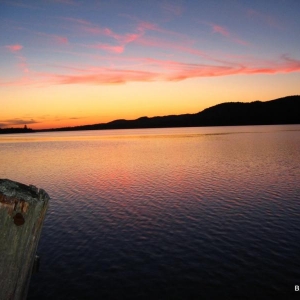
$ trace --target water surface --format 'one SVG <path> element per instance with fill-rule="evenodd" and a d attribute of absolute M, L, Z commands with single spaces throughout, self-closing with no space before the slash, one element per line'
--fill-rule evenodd
<path fill-rule="evenodd" d="M 286 126 L 258 126 L 117 130 L 0 135 L 0 178 L 7 178 L 44 188 L 52 198 L 45 222 L 38 250 L 41 260 L 40 272 L 32 277 L 28 299 L 211 299 L 216 296 L 225 299 L 273 299 L 277 296 L 286 297 L 295 293 L 295 285 L 300 285 L 300 154 L 300 125 Z"/>

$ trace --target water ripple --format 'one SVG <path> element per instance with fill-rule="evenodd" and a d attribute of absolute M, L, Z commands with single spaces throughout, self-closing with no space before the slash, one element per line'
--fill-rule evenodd
<path fill-rule="evenodd" d="M 51 200 L 38 251 L 42 259 L 40 272 L 33 277 L 28 299 L 210 299 L 214 297 L 226 299 L 273 299 L 277 296 L 288 299 L 288 293 L 294 292 L 294 285 L 300 284 L 300 221 L 299 156 L 300 140 L 296 131 L 268 130 L 262 127 L 253 131 L 250 127 L 229 132 L 230 128 L 218 129 L 214 134 L 213 129 L 204 134 L 188 129 L 187 133 L 180 131 L 179 135 L 166 133 L 136 134 L 129 137 L 114 134 L 112 138 L 97 136 L 75 137 L 46 140 L 41 139 L 29 142 L 1 142 L 0 149 L 1 176 L 42 187 L 51 195 Z"/>

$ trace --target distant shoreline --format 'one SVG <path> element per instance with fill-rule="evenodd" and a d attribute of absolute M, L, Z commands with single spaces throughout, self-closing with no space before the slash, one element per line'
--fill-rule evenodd
<path fill-rule="evenodd" d="M 133 120 L 128 120 L 122 119 L 109 122 L 90 125 L 84 125 L 72 127 L 67 127 L 47 129 L 40 129 L 36 130 L 29 128 L 25 125 L 24 128 L 0 128 L 0 134 L 28 133 L 43 132 L 68 131 L 95 130 L 120 129 L 166 128 L 191 127 L 226 126 L 259 125 L 272 125 L 295 124 L 300 124 L 300 95 L 294 95 L 263 102 L 257 101 L 248 103 L 240 102 L 232 102 L 222 103 L 208 108 L 198 113 L 192 114 L 171 115 L 152 117 L 143 117 Z"/>

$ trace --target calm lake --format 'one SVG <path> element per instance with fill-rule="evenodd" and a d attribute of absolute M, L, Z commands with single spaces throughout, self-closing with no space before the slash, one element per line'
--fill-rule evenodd
<path fill-rule="evenodd" d="M 289 294 L 295 294 L 295 285 L 300 285 L 300 125 L 256 126 L 87 131 L 0 135 L 0 178 L 6 178 L 45 189 L 51 198 L 38 249 L 41 260 L 40 271 L 32 277 L 28 299 L 214 299 L 274 299 L 277 295 L 282 299 L 288 299 Z"/>

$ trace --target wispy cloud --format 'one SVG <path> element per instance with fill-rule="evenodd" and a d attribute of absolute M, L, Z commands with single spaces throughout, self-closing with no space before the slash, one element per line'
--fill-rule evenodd
<path fill-rule="evenodd" d="M 20 51 L 23 47 L 23 46 L 19 44 L 16 44 L 12 45 L 6 45 L 5 48 L 9 50 L 11 52 L 16 52 Z"/>
<path fill-rule="evenodd" d="M 273 16 L 253 9 L 249 9 L 247 12 L 248 17 L 253 18 L 256 22 L 257 20 L 266 24 L 271 27 L 279 29 L 283 29 L 283 25 Z"/>
<path fill-rule="evenodd" d="M 147 22 L 139 20 L 138 19 L 137 31 L 143 33 L 142 35 L 143 35 L 148 31 L 152 31 L 157 32 L 161 34 L 165 34 L 168 36 L 175 36 L 179 38 L 185 39 L 185 43 L 188 38 L 186 37 L 188 36 L 177 32 L 165 29 L 154 23 Z"/>
<path fill-rule="evenodd" d="M 34 34 L 44 37 L 45 37 L 53 42 L 57 44 L 68 44 L 68 39 L 67 37 L 54 34 L 49 34 L 42 32 L 34 32 Z"/>
<path fill-rule="evenodd" d="M 72 120 L 76 120 L 86 118 L 84 117 L 71 117 L 68 119 Z"/>
<path fill-rule="evenodd" d="M 29 72 L 29 68 L 26 57 L 23 55 L 22 55 L 20 51 L 23 49 L 23 46 L 19 44 L 16 44 L 12 45 L 8 45 L 4 46 L 9 52 L 14 53 L 14 55 L 18 61 L 17 66 L 22 72 L 23 73 L 27 73 Z"/>
<path fill-rule="evenodd" d="M 29 73 L 29 66 L 27 60 L 24 56 L 19 55 L 18 57 L 17 55 L 18 61 L 19 59 L 18 66 L 24 74 L 25 73 Z"/>
<path fill-rule="evenodd" d="M 148 47 L 153 47 L 176 51 L 180 53 L 186 53 L 201 57 L 207 60 L 218 62 L 222 62 L 221 60 L 210 55 L 203 51 L 196 48 L 191 47 L 188 45 L 183 45 L 180 43 L 172 42 L 157 38 L 151 37 L 153 38 L 142 37 L 136 42 L 139 44 Z"/>
<path fill-rule="evenodd" d="M 174 36 L 181 39 L 184 44 L 191 44 L 191 42 L 185 35 L 175 32 L 164 29 L 160 27 L 156 24 L 140 20 L 134 17 L 128 16 L 124 16 L 135 22 L 136 24 L 134 28 L 131 32 L 120 34 L 111 29 L 112 28 L 102 27 L 82 19 L 67 18 L 63 18 L 64 20 L 72 23 L 76 25 L 76 29 L 87 34 L 103 36 L 111 38 L 115 44 L 101 43 L 86 45 L 87 47 L 99 49 L 106 50 L 111 53 L 123 53 L 127 45 L 131 43 L 137 43 L 141 44 L 146 42 L 142 40 L 150 30 L 161 34 L 165 34 L 169 36 Z"/>
<path fill-rule="evenodd" d="M 238 44 L 246 46 L 250 44 L 249 43 L 239 38 L 234 34 L 230 32 L 227 28 L 218 24 L 211 23 L 207 23 L 211 28 L 213 33 L 216 33 L 221 35 L 231 41 Z"/>
<path fill-rule="evenodd" d="M 63 18 L 63 19 L 76 25 L 76 29 L 86 34 L 103 36 L 111 38 L 117 45 L 105 43 L 99 43 L 83 45 L 90 48 L 101 49 L 111 53 L 119 54 L 123 52 L 127 44 L 134 42 L 137 39 L 144 34 L 144 29 L 138 28 L 137 27 L 136 32 L 132 32 L 123 34 L 119 34 L 115 32 L 111 29 L 106 27 L 102 27 L 98 25 L 93 24 L 90 22 L 82 19 L 68 18 Z"/>
<path fill-rule="evenodd" d="M 162 9 L 169 14 L 176 16 L 181 16 L 184 10 L 183 6 L 179 5 L 169 2 L 163 2 L 161 5 Z"/>
<path fill-rule="evenodd" d="M 97 43 L 98 44 L 88 45 L 83 45 L 86 47 L 91 48 L 104 50 L 108 52 L 113 53 L 120 54 L 124 52 L 124 46 L 122 45 L 115 45 L 117 46 L 107 44 Z"/>
<path fill-rule="evenodd" d="M 162 60 L 146 58 L 139 58 L 129 60 L 132 65 L 122 69 L 111 67 L 91 67 L 75 68 L 66 67 L 66 70 L 73 71 L 70 73 L 48 73 L 30 72 L 30 76 L 24 77 L 14 81 L 8 82 L 0 81 L 0 85 L 4 85 L 8 86 L 13 85 L 38 85 L 42 86 L 49 85 L 62 85 L 69 84 L 90 85 L 123 84 L 129 82 L 171 81 L 180 81 L 192 78 L 209 77 L 226 76 L 244 74 L 244 75 L 285 73 L 300 72 L 300 60 L 292 58 L 287 55 L 283 55 L 276 60 L 258 60 L 234 62 L 229 62 L 226 64 L 210 64 L 188 63 L 172 60 Z"/>
<path fill-rule="evenodd" d="M 81 74 L 61 75 L 55 75 L 52 77 L 53 83 L 58 84 L 90 84 L 94 85 L 105 84 L 120 84 L 128 82 L 143 82 L 152 81 L 156 80 L 159 74 L 155 73 L 156 72 L 133 70 L 124 70 L 104 68 L 101 68 L 97 70 L 93 70 L 93 72 L 88 71 Z"/>
<path fill-rule="evenodd" d="M 230 36 L 230 35 L 227 29 L 226 28 L 216 24 L 211 24 L 212 29 L 214 33 L 218 33 L 226 37 Z"/>
<path fill-rule="evenodd" d="M 29 35 L 34 35 L 45 38 L 46 39 L 57 45 L 66 44 L 68 44 L 68 39 L 67 37 L 55 34 L 45 33 L 46 32 L 32 30 L 24 27 L 16 27 L 17 30 L 25 32 L 31 34 Z M 19 46 L 23 47 L 20 45 L 11 45 L 14 46 Z M 21 50 L 17 48 L 17 52 L 19 50 Z"/>
<path fill-rule="evenodd" d="M 59 44 L 68 44 L 68 39 L 67 37 L 52 35 L 52 38 Z"/>
<path fill-rule="evenodd" d="M 178 61 L 168 61 L 144 58 L 137 61 L 141 67 L 140 69 L 134 69 L 128 68 L 124 69 L 87 67 L 89 68 L 75 71 L 71 74 L 43 74 L 44 79 L 50 84 L 91 84 L 95 85 L 108 84 L 119 84 L 129 82 L 169 81 L 179 81 L 191 78 L 225 76 L 241 74 L 270 74 L 283 73 L 300 72 L 300 61 L 292 58 L 286 55 L 282 55 L 278 60 L 272 61 L 264 61 L 242 62 L 235 63 L 229 62 L 227 65 L 223 64 L 206 64 L 186 63 Z"/>
<path fill-rule="evenodd" d="M 31 118 L 32 119 L 25 119 L 16 118 L 12 119 L 0 120 L 0 127 L 5 127 L 18 126 L 22 126 L 30 124 L 34 124 L 38 123 L 38 122 Z"/>
<path fill-rule="evenodd" d="M 133 19 L 128 31 L 119 32 L 114 29 L 100 26 L 80 18 L 59 18 L 65 21 L 64 25 L 69 25 L 73 32 L 88 35 L 88 41 L 95 35 L 97 39 L 89 44 L 84 42 L 72 45 L 72 55 L 89 58 L 98 55 L 97 59 L 93 59 L 94 66 L 77 63 L 61 66 L 61 62 L 57 61 L 57 66 L 39 65 L 39 69 L 44 69 L 43 73 L 30 69 L 25 58 L 19 52 L 22 48 L 20 44 L 4 46 L 11 52 L 16 52 L 19 59 L 19 66 L 23 71 L 17 80 L 0 80 L 0 85 L 49 85 L 80 84 L 84 85 L 119 84 L 130 82 L 168 81 L 177 81 L 192 78 L 223 76 L 242 74 L 267 74 L 300 72 L 300 61 L 286 55 L 267 61 L 252 57 L 247 57 L 222 54 L 218 55 L 203 51 L 195 45 L 193 40 L 188 37 L 175 32 L 169 31 L 154 23 Z M 211 34 L 238 44 L 249 45 L 224 26 L 216 23 L 201 22 L 210 30 Z M 151 57 L 138 57 L 134 55 L 126 56 L 128 52 L 127 46 L 132 43 L 142 48 L 147 49 L 147 53 L 151 53 L 150 47 L 157 51 L 152 52 Z M 68 44 L 68 38 L 63 36 L 35 31 L 27 31 L 44 37 L 58 44 Z M 55 48 L 49 51 L 57 51 L 66 50 L 67 47 Z M 165 53 L 166 60 L 153 58 L 162 57 L 161 52 Z M 103 50 L 101 51 L 84 51 L 84 48 Z"/>

